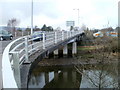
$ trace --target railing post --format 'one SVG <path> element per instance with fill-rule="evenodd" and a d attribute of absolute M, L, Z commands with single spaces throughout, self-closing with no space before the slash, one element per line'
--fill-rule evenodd
<path fill-rule="evenodd" d="M 62 42 L 64 39 L 64 31 L 62 31 Z"/>
<path fill-rule="evenodd" d="M 68 36 L 69 34 L 67 30 L 67 39 L 70 37 Z"/>
<path fill-rule="evenodd" d="M 73 30 L 73 36 L 77 35 L 76 34 L 75 30 L 74 32 Z"/>
<path fill-rule="evenodd" d="M 78 30 L 77 32 L 76 30 L 76 35 L 79 34 Z"/>
<path fill-rule="evenodd" d="M 12 52 L 13 58 L 13 66 L 15 79 L 17 84 L 18 88 L 21 88 L 21 80 L 20 71 L 19 58 L 19 53 L 17 52 Z M 8 77 L 9 77 L 9 76 L 8 75 Z"/>
<path fill-rule="evenodd" d="M 45 49 L 45 33 L 43 33 L 43 49 Z M 47 40 L 47 37 L 46 38 Z"/>
<path fill-rule="evenodd" d="M 15 32 L 15 38 L 17 36 L 17 32 Z"/>
<path fill-rule="evenodd" d="M 28 56 L 28 37 L 25 37 L 25 59 L 26 57 L 25 62 L 27 63 L 29 61 Z"/>
<path fill-rule="evenodd" d="M 57 42 L 57 32 L 55 32 L 55 45 Z"/>
<path fill-rule="evenodd" d="M 22 32 L 22 36 L 24 36 L 23 33 L 23 29 Z"/>
<path fill-rule="evenodd" d="M 70 37 L 72 37 L 71 30 L 70 32 Z"/>
<path fill-rule="evenodd" d="M 72 35 L 73 38 L 74 35 L 74 31 L 71 31 Z"/>
<path fill-rule="evenodd" d="M 79 31 L 75 31 L 75 35 L 77 35 L 77 32 Z M 78 32 L 78 34 L 79 34 L 79 33 Z"/>
<path fill-rule="evenodd" d="M 74 36 L 75 31 L 72 31 L 72 36 Z"/>

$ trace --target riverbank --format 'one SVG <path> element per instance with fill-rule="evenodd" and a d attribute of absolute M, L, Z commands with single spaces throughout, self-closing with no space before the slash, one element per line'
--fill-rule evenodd
<path fill-rule="evenodd" d="M 105 64 L 114 63 L 118 63 L 118 60 L 116 56 L 116 58 L 112 58 L 114 57 L 112 56 L 108 58 L 99 59 L 95 58 L 97 59 L 93 58 L 90 54 L 86 54 L 88 55 L 82 56 L 82 55 L 69 58 L 66 57 L 60 58 L 44 59 L 41 61 L 40 61 L 38 65 L 43 66 L 57 66 L 72 65 L 81 65 L 94 64 L 92 65 L 97 64 Z M 88 57 L 85 57 L 86 56 Z"/>
<path fill-rule="evenodd" d="M 77 54 L 73 57 L 66 57 L 58 58 L 44 59 L 41 61 L 40 61 L 38 65 L 43 66 L 57 66 L 72 65 L 78 65 L 83 64 L 81 65 L 92 64 L 104 64 L 113 63 L 117 63 L 118 61 L 118 54 L 116 53 L 102 52 L 98 52 L 94 46 L 78 46 L 77 50 L 78 50 Z"/>
<path fill-rule="evenodd" d="M 48 59 L 50 60 L 46 59 L 45 59 L 41 61 L 40 62 L 38 65 L 43 66 L 59 66 L 72 65 L 81 65 L 94 64 L 92 65 L 97 64 L 104 64 L 113 63 L 117 63 L 118 62 L 117 58 L 116 60 L 108 61 L 107 60 L 104 62 L 99 61 L 101 60 L 96 60 L 92 59 L 88 60 L 79 60 L 72 58 L 66 58 L 68 59 L 65 58 L 61 59 L 63 58 L 59 59 Z"/>

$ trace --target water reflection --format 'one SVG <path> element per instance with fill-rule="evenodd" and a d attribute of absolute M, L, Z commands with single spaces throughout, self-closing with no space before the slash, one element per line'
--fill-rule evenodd
<path fill-rule="evenodd" d="M 100 65 L 85 65 L 83 66 L 84 68 L 82 75 L 82 82 L 80 86 L 80 88 L 117 88 L 118 86 L 118 77 L 117 79 L 118 75 L 117 77 L 118 73 L 117 64 L 104 64 Z M 78 70 L 78 72 L 82 73 L 79 71 L 80 70 L 79 67 L 76 67 L 77 71 Z"/>
<path fill-rule="evenodd" d="M 31 88 L 117 88 L 118 85 L 117 80 L 117 65 L 115 64 L 104 64 L 102 65 L 81 65 L 65 66 L 60 66 L 44 67 L 37 66 L 33 71 L 30 78 L 28 87 Z"/>

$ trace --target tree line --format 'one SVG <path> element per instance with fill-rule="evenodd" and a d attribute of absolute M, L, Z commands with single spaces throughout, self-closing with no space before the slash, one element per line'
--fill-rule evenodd
<path fill-rule="evenodd" d="M 7 30 L 13 34 L 15 37 L 15 32 L 21 32 L 22 30 L 22 28 L 16 28 L 16 26 L 21 22 L 17 19 L 15 18 L 11 18 L 13 19 L 8 20 L 7 25 L 8 29 Z M 54 30 L 52 26 L 48 26 L 45 24 L 41 27 L 43 28 L 40 28 L 37 26 L 36 25 L 33 29 L 33 31 L 53 31 Z M 25 31 L 30 32 L 31 30 L 30 26 L 29 28 L 28 26 L 25 30 Z"/>

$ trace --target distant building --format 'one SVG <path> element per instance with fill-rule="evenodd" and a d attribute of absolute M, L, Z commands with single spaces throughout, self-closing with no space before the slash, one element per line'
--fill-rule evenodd
<path fill-rule="evenodd" d="M 118 33 L 114 31 L 110 31 L 112 32 L 106 32 L 107 36 L 111 36 L 116 37 L 118 36 Z"/>
<path fill-rule="evenodd" d="M 95 37 L 103 37 L 103 33 L 100 31 L 97 32 L 92 35 Z"/>
<path fill-rule="evenodd" d="M 104 35 L 108 36 L 117 37 L 118 36 L 118 32 L 114 30 L 110 30 L 112 31 L 99 31 L 93 34 L 94 37 L 103 37 Z"/>
<path fill-rule="evenodd" d="M 75 21 L 66 21 L 66 27 L 67 31 L 70 31 L 71 27 L 74 27 L 75 25 Z"/>

